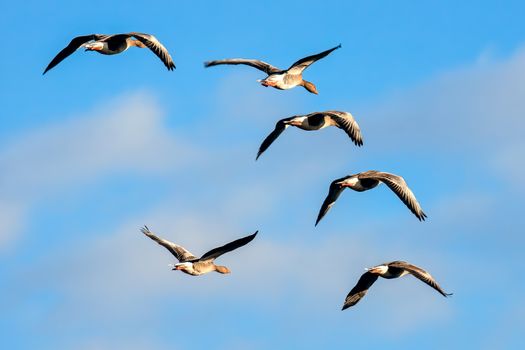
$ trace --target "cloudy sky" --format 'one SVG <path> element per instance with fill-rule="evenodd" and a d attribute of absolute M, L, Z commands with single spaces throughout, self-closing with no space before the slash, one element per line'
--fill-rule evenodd
<path fill-rule="evenodd" d="M 446 348 L 513 349 L 525 347 L 521 333 L 525 319 L 525 281 L 515 274 L 524 268 L 525 124 L 525 31 L 522 1 L 442 1 L 437 4 L 408 1 L 287 1 L 248 2 L 162 1 L 91 1 L 88 6 L 66 1 L 5 3 L 0 14 L 0 27 L 8 44 L 1 55 L 0 202 L 0 340 L 8 349 L 222 349 L 315 348 L 442 349 Z M 108 57 L 80 50 L 42 77 L 45 66 L 74 36 L 92 33 L 119 33 L 133 31 L 152 33 L 169 49 L 178 68 L 171 73 L 147 50 L 131 49 L 121 55 Z M 345 192 L 317 228 L 313 223 L 331 180 L 371 168 L 403 175 L 429 217 L 421 224 L 384 185 L 367 193 Z M 262 87 L 255 81 L 265 75 L 247 66 L 203 68 L 202 61 L 231 57 L 258 58 L 284 68 L 299 58 L 340 44 L 342 48 L 306 70 L 305 77 L 317 85 L 319 96 L 298 88 L 286 92 Z M 259 230 L 254 242 L 219 259 L 233 271 L 230 275 L 211 274 L 197 278 L 169 270 L 174 257 L 139 232 L 144 223 L 160 235 L 185 246 L 196 254 Z M 255 162 L 258 145 L 282 117 L 329 109 L 351 111 L 363 131 L 364 147 L 356 148 L 342 131 L 332 128 L 313 133 L 290 128 Z M 405 260 L 426 268 L 453 297 L 446 299 L 412 277 L 378 282 L 358 305 L 341 313 L 341 304 L 366 267 L 392 260 Z"/>

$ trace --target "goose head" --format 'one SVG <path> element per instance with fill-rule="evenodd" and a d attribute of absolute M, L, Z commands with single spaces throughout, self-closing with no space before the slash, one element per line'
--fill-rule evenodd
<path fill-rule="evenodd" d="M 307 117 L 301 116 L 294 116 L 293 119 L 286 121 L 284 121 L 285 126 L 286 125 L 299 126 L 303 124 L 306 118 Z"/>
<path fill-rule="evenodd" d="M 381 265 L 365 269 L 366 271 L 371 273 L 374 274 L 381 275 L 385 274 L 388 270 L 388 266 L 384 265 Z"/>
<path fill-rule="evenodd" d="M 184 262 L 182 263 L 178 263 L 174 265 L 173 264 L 172 270 L 178 270 L 187 271 L 189 272 L 193 270 L 193 264 L 190 262 Z"/>
<path fill-rule="evenodd" d="M 101 42 L 90 42 L 92 43 L 87 43 L 83 45 L 85 49 L 85 51 L 99 51 L 103 49 L 104 48 L 104 44 Z"/>

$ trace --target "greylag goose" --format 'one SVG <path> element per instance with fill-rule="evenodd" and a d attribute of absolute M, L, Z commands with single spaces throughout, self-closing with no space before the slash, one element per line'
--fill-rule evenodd
<path fill-rule="evenodd" d="M 317 90 L 314 84 L 303 79 L 302 74 L 305 69 L 318 60 L 325 57 L 335 50 L 341 47 L 341 44 L 335 47 L 317 54 L 300 59 L 285 70 L 280 69 L 260 60 L 238 58 L 209 61 L 204 63 L 205 67 L 209 67 L 219 65 L 236 65 L 240 64 L 247 65 L 258 69 L 264 72 L 268 75 L 265 79 L 258 80 L 261 84 L 266 87 L 270 86 L 282 90 L 290 89 L 297 86 L 302 86 L 311 93 L 318 94 Z"/>
<path fill-rule="evenodd" d="M 116 34 L 112 35 L 98 34 L 93 34 L 75 37 L 69 44 L 57 54 L 45 69 L 44 74 L 81 47 L 85 47 L 85 51 L 94 51 L 106 55 L 111 55 L 118 54 L 125 51 L 132 46 L 143 48 L 148 47 L 156 55 L 160 58 L 169 71 L 175 69 L 175 65 L 168 51 L 153 35 L 134 32 L 124 34 Z"/>
<path fill-rule="evenodd" d="M 260 147 L 257 155 L 256 160 L 277 138 L 287 127 L 294 126 L 306 131 L 319 130 L 329 126 L 335 126 L 345 131 L 354 143 L 358 146 L 364 145 L 363 144 L 362 138 L 359 126 L 350 113 L 346 112 L 329 110 L 331 111 L 315 112 L 304 115 L 299 115 L 283 119 L 277 122 L 274 130 L 265 138 Z"/>
<path fill-rule="evenodd" d="M 453 294 L 451 293 L 447 293 L 442 289 L 431 275 L 426 271 L 416 266 L 403 261 L 394 261 L 367 269 L 365 273 L 360 278 L 358 282 L 348 294 L 343 305 L 342 310 L 344 310 L 356 304 L 364 297 L 368 290 L 378 278 L 379 276 L 386 279 L 391 279 L 401 277 L 408 274 L 412 275 L 436 290 L 442 295 L 447 297 Z"/>
<path fill-rule="evenodd" d="M 329 192 L 320 209 L 315 225 L 316 226 L 333 205 L 339 196 L 345 188 L 349 188 L 355 191 L 361 192 L 373 189 L 381 183 L 385 183 L 401 200 L 420 221 L 424 221 L 427 216 L 423 211 L 416 198 L 402 177 L 388 173 L 371 170 L 334 180 L 329 187 Z"/>
<path fill-rule="evenodd" d="M 187 274 L 196 276 L 215 271 L 224 274 L 230 273 L 230 270 L 224 266 L 215 265 L 214 260 L 220 256 L 226 253 L 234 250 L 245 245 L 254 239 L 258 232 L 257 230 L 254 234 L 236 240 L 217 248 L 212 249 L 199 258 L 195 257 L 193 254 L 183 247 L 161 238 L 152 233 L 146 225 L 141 230 L 141 232 L 159 244 L 166 248 L 169 252 L 175 256 L 179 263 L 172 265 L 172 270 L 179 270 Z"/>

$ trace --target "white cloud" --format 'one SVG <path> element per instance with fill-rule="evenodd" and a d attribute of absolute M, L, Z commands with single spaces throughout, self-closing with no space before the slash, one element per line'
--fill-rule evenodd
<path fill-rule="evenodd" d="M 25 209 L 22 204 L 18 203 L 13 199 L 9 201 L 10 200 L 0 200 L 0 221 L 2 224 L 2 228 L 0 231 L 0 249 L 5 246 L 11 243 L 11 241 L 15 239 L 18 232 L 20 232 L 23 228 L 25 223 L 23 219 Z"/>
<path fill-rule="evenodd" d="M 219 262 L 232 268 L 232 275 L 212 274 L 196 278 L 172 271 L 166 266 L 174 260 L 167 251 L 142 235 L 137 229 L 145 223 L 160 235 L 183 245 L 198 255 L 215 246 L 249 233 L 259 227 L 246 229 L 246 216 L 256 222 L 257 215 L 267 213 L 271 220 L 285 215 L 272 213 L 291 196 L 294 201 L 303 201 L 305 191 L 319 192 L 321 200 L 327 189 L 310 187 L 350 162 L 347 150 L 332 146 L 330 138 L 297 132 L 287 135 L 257 163 L 239 166 L 235 157 L 250 152 L 241 141 L 223 150 L 214 148 L 202 156 L 210 162 L 202 162 L 189 175 L 197 185 L 179 192 L 172 202 L 164 203 L 111 229 L 102 237 L 94 235 L 50 253 L 37 272 L 30 271 L 29 291 L 37 285 L 56 288 L 65 298 L 55 311 L 53 322 L 71 327 L 95 323 L 101 327 L 118 323 L 135 325 L 137 319 L 154 322 L 164 312 L 172 313 L 175 320 L 202 321 L 202 327 L 213 334 L 227 327 L 227 319 L 216 325 L 227 305 L 237 311 L 257 306 L 254 315 L 279 312 L 279 331 L 298 335 L 297 329 L 324 327 L 323 323 L 353 322 L 354 331 L 371 335 L 378 330 L 370 325 L 379 323 L 392 325 L 382 336 L 390 339 L 413 334 L 418 328 L 446 322 L 452 317 L 455 298 L 445 299 L 416 279 L 409 277 L 392 281 L 380 280 L 356 307 L 344 312 L 339 311 L 344 298 L 366 267 L 390 260 L 404 259 L 428 269 L 446 290 L 465 294 L 477 292 L 476 288 L 486 283 L 483 272 L 497 270 L 503 262 L 469 260 L 452 249 L 435 243 L 446 235 L 453 236 L 458 226 L 467 221 L 473 228 L 484 224 L 476 219 L 497 207 L 482 191 L 451 190 L 433 204 L 435 213 L 423 225 L 403 211 L 407 220 L 392 228 L 388 220 L 372 221 L 365 227 L 348 226 L 352 230 L 291 232 L 263 230 L 253 243 L 220 258 Z M 366 151 L 360 153 L 360 161 L 380 152 L 399 151 L 430 152 L 463 157 L 473 150 L 481 149 L 490 161 L 509 145 L 516 149 L 522 146 L 521 131 L 523 54 L 519 53 L 507 62 L 459 70 L 394 98 L 363 114 L 371 121 L 366 130 Z M 59 171 L 50 169 L 35 160 L 36 177 L 29 170 L 30 166 L 13 161 L 14 171 L 31 189 L 50 184 L 55 192 L 65 183 L 70 185 L 115 172 L 165 170 L 175 158 L 169 155 L 180 147 L 165 132 L 158 106 L 142 96 L 144 106 L 130 106 L 130 100 L 116 104 L 116 115 L 90 116 L 27 138 L 16 157 L 0 157 L 0 162 L 8 163 L 9 159 L 44 158 L 46 153 L 39 150 L 49 147 L 59 154 L 50 160 Z M 304 214 L 287 205 L 291 227 L 301 227 Z M 247 105 L 240 106 L 234 117 L 238 122 L 253 100 L 236 96 Z M 74 153 L 59 153 L 61 143 L 53 141 L 63 136 Z M 459 266 L 479 270 L 466 278 L 457 272 Z M 112 338 L 101 336 L 93 342 L 107 342 Z M 503 166 L 520 165 L 511 158 Z M 317 140 L 327 141 L 317 147 L 310 147 Z M 197 333 L 192 330 L 184 330 L 188 338 Z M 107 149 L 106 139 L 114 140 Z M 90 133 L 99 141 L 90 141 Z M 76 137 L 67 136 L 74 129 Z M 494 166 L 489 160 L 483 166 Z M 301 157 L 293 157 L 299 150 Z M 219 126 L 213 132 L 223 131 Z M 128 114 L 121 111 L 131 108 Z"/>
<path fill-rule="evenodd" d="M 48 191 L 50 185 L 53 189 L 82 181 L 92 181 L 100 176 L 117 171 L 135 171 L 146 172 L 169 168 L 174 163 L 187 160 L 187 150 L 170 136 L 164 126 L 164 114 L 153 97 L 146 93 L 137 93 L 121 97 L 109 103 L 99 104 L 93 111 L 80 116 L 76 115 L 65 121 L 30 132 L 9 144 L 0 155 L 0 164 L 9 171 L 2 174 L 1 185 L 12 194 L 29 193 Z M 177 150 L 176 156 L 168 157 L 173 150 Z"/>
<path fill-rule="evenodd" d="M 166 250 L 140 233 L 138 220 L 133 219 L 113 232 L 106 230 L 103 238 L 88 234 L 83 242 L 74 242 L 71 247 L 60 250 L 38 265 L 42 267 L 35 276 L 31 271 L 31 282 L 46 288 L 57 288 L 65 298 L 55 313 L 53 323 L 76 327 L 95 323 L 100 327 L 118 322 L 133 327 L 137 318 L 144 322 L 154 321 L 164 311 L 171 310 L 177 319 L 182 319 L 191 324 L 206 318 L 217 321 L 226 304 L 239 309 L 254 308 L 251 312 L 260 317 L 270 311 L 281 314 L 277 329 L 293 332 L 299 326 L 323 327 L 324 318 L 338 323 L 347 318 L 381 319 L 394 325 L 385 333 L 386 337 L 398 337 L 402 334 L 409 334 L 419 327 L 448 319 L 451 312 L 446 300 L 422 283 L 408 278 L 394 281 L 380 280 L 366 297 L 356 308 L 341 313 L 340 308 L 346 295 L 366 267 L 382 262 L 384 258 L 377 248 L 373 237 L 385 232 L 366 232 L 359 238 L 354 235 L 326 236 L 319 244 L 312 244 L 311 237 L 286 238 L 286 232 L 277 233 L 284 239 L 275 239 L 275 233 L 261 231 L 252 243 L 218 259 L 217 263 L 227 265 L 232 271 L 231 275 L 210 274 L 196 278 L 171 270 L 167 265 L 175 260 Z M 209 214 L 204 222 L 199 213 L 184 213 L 174 217 L 166 207 L 162 216 L 156 212 L 148 216 L 153 230 L 161 236 L 183 245 L 199 256 L 211 248 L 252 232 L 243 232 L 217 217 Z M 442 260 L 425 257 L 421 254 L 420 261 L 446 269 Z M 360 332 L 370 334 L 376 331 L 363 323 L 358 328 Z M 447 276 L 439 271 L 431 271 L 444 282 Z M 205 322 L 201 328 L 209 332 L 213 332 Z M 195 334 L 190 330 L 185 330 L 187 338 Z"/>
<path fill-rule="evenodd" d="M 525 168 L 523 157 L 508 156 L 513 160 L 491 163 L 490 159 L 501 159 L 501 153 L 515 155 L 515 151 L 525 149 L 525 140 L 522 136 L 525 132 L 525 124 L 522 119 L 525 114 L 525 84 L 525 50 L 521 50 L 508 59 L 498 62 L 483 62 L 471 67 L 454 70 L 413 89 L 394 95 L 370 108 L 365 108 L 370 123 L 367 134 L 375 139 L 369 141 L 368 146 L 376 151 L 387 152 L 394 150 L 414 153 L 432 154 L 439 150 L 439 154 L 446 154 L 450 157 L 470 156 L 485 162 L 488 167 L 505 164 L 512 167 Z"/>
<path fill-rule="evenodd" d="M 114 337 L 110 338 L 106 337 L 87 337 L 81 336 L 74 341 L 67 343 L 67 347 L 71 347 L 80 350 L 112 350 L 116 349 L 139 350 L 164 349 L 171 349 L 175 350 L 180 348 L 175 344 L 170 344 L 170 346 L 164 346 L 156 342 L 152 342 L 148 335 L 139 336 L 132 334 L 126 334 L 118 337 Z M 89 339 L 82 339 L 87 338 Z"/>
<path fill-rule="evenodd" d="M 165 114 L 153 96 L 145 92 L 138 92 L 122 96 L 111 101 L 97 104 L 92 111 L 80 115 L 76 114 L 63 121 L 42 127 L 22 135 L 8 143 L 0 153 L 0 191 L 3 197 L 1 214 L 8 217 L 7 222 L 10 230 L 4 230 L 0 239 L 0 247 L 20 233 L 20 228 L 24 226 L 25 212 L 44 195 L 50 194 L 54 196 L 71 188 L 94 182 L 104 177 L 127 172 L 145 174 L 163 174 L 176 167 L 188 163 L 195 150 L 188 147 L 184 141 L 179 141 L 169 134 L 165 125 Z"/>

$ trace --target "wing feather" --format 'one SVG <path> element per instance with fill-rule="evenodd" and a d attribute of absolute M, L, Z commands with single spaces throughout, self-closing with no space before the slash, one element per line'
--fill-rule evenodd
<path fill-rule="evenodd" d="M 348 294 L 343 305 L 342 310 L 344 310 L 358 303 L 366 294 L 368 290 L 374 283 L 378 279 L 378 275 L 369 272 L 365 272 L 360 278 L 358 282 L 352 289 Z"/>
<path fill-rule="evenodd" d="M 265 152 L 268 148 L 280 135 L 286 128 L 288 125 L 285 124 L 285 122 L 290 120 L 294 118 L 292 117 L 288 118 L 286 118 L 278 121 L 276 124 L 275 128 L 263 141 L 258 151 L 258 153 L 256 159 L 257 160 L 263 152 Z"/>
<path fill-rule="evenodd" d="M 148 34 L 133 32 L 128 34 L 134 37 L 150 49 L 156 56 L 160 58 L 168 70 L 172 70 L 176 68 L 176 67 L 168 51 L 163 45 L 155 36 Z"/>
<path fill-rule="evenodd" d="M 330 185 L 328 194 L 323 202 L 317 217 L 315 227 L 331 208 L 335 203 L 335 202 L 343 191 L 345 189 L 337 183 L 347 178 L 348 177 L 344 177 L 333 181 Z"/>
<path fill-rule="evenodd" d="M 247 244 L 252 241 L 255 237 L 258 232 L 257 230 L 254 234 L 241 238 L 226 244 L 220 247 L 215 248 L 209 251 L 202 256 L 198 261 L 212 260 L 226 253 L 234 250 Z"/>
<path fill-rule="evenodd" d="M 93 40 L 99 40 L 108 36 L 101 34 L 91 34 L 83 36 L 79 36 L 72 39 L 69 44 L 56 55 L 48 65 L 42 74 L 46 74 L 46 72 L 53 68 L 83 45 L 83 44 Z"/>
<path fill-rule="evenodd" d="M 381 181 L 387 185 L 401 200 L 420 221 L 424 221 L 427 216 L 423 211 L 420 205 L 415 196 L 406 183 L 404 179 L 400 176 L 393 174 L 383 172 L 373 171 L 369 171 L 364 173 L 359 174 L 359 179 L 369 178 Z"/>
<path fill-rule="evenodd" d="M 287 72 L 293 75 L 300 74 L 308 67 L 312 64 L 318 60 L 323 58 L 330 54 L 333 51 L 341 47 L 341 43 L 339 45 L 335 47 L 314 55 L 308 56 L 301 59 L 292 64 L 288 69 Z"/>
<path fill-rule="evenodd" d="M 205 68 L 220 65 L 237 65 L 241 64 L 250 66 L 262 71 L 269 75 L 275 73 L 282 72 L 279 68 L 273 66 L 268 63 L 259 60 L 253 59 L 234 58 L 232 59 L 228 59 L 208 61 L 204 63 Z"/>
<path fill-rule="evenodd" d="M 420 280 L 436 290 L 441 294 L 446 297 L 452 295 L 452 293 L 446 293 L 439 285 L 431 275 L 425 270 L 417 266 L 408 263 L 403 261 L 396 261 L 388 264 L 390 266 L 401 268 L 405 270 Z"/>
<path fill-rule="evenodd" d="M 347 112 L 333 111 L 328 111 L 326 112 L 333 121 L 337 124 L 336 126 L 345 131 L 351 139 L 357 146 L 363 146 L 363 141 L 359 125 L 357 123 L 351 114 Z"/>
<path fill-rule="evenodd" d="M 152 233 L 146 225 L 141 230 L 141 232 L 150 238 L 170 251 L 176 258 L 180 262 L 192 261 L 197 259 L 193 254 L 183 247 L 169 241 L 161 238 Z"/>

